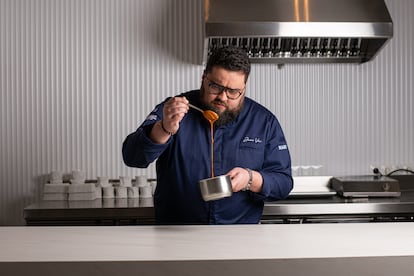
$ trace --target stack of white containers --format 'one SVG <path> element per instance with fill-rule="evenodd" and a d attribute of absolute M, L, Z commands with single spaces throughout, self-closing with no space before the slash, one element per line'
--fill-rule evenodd
<path fill-rule="evenodd" d="M 96 184 L 95 182 L 95 191 L 96 199 L 101 199 L 102 197 L 102 188 L 100 184 L 99 185 L 99 180 Z"/>
<path fill-rule="evenodd" d="M 129 177 L 125 176 L 121 176 L 120 179 L 120 185 L 116 187 L 115 188 L 115 197 L 120 199 L 123 198 L 127 198 L 128 196 L 127 191 L 127 187 L 133 186 L 132 185 L 131 180 Z"/>
<path fill-rule="evenodd" d="M 156 182 L 154 181 L 149 181 L 146 176 L 136 176 L 134 183 L 132 182 L 132 178 L 128 176 L 120 176 L 119 183 L 111 183 L 108 177 L 104 176 L 99 176 L 96 183 L 87 183 L 85 172 L 80 170 L 73 170 L 71 176 L 70 183 L 63 183 L 63 174 L 59 171 L 51 171 L 49 183 L 45 183 L 43 194 L 43 200 L 67 200 L 74 201 L 81 200 L 110 199 L 114 198 L 119 199 L 136 198 L 140 198 L 140 201 L 147 201 L 151 204 Z"/>
<path fill-rule="evenodd" d="M 73 170 L 72 175 L 72 179 L 70 180 L 71 184 L 70 183 L 68 191 L 69 193 L 69 200 L 92 200 L 96 199 L 96 188 L 94 183 L 85 183 L 86 177 L 84 172 L 80 170 Z"/>
<path fill-rule="evenodd" d="M 69 184 L 67 183 L 63 183 L 63 173 L 59 171 L 53 171 L 52 173 L 51 171 L 49 178 L 50 178 L 49 183 L 44 184 L 43 196 L 43 200 L 67 200 L 68 198 L 68 188 Z"/>
<path fill-rule="evenodd" d="M 110 182 L 109 183 L 109 178 L 105 176 L 99 176 L 97 179 L 97 189 L 99 189 L 100 193 L 102 198 L 114 198 L 114 188 Z"/>
<path fill-rule="evenodd" d="M 148 180 L 146 176 L 137 176 L 136 179 L 136 186 L 138 186 L 139 190 L 139 197 L 142 198 L 151 198 L 152 196 L 152 187 Z"/>
<path fill-rule="evenodd" d="M 139 199 L 140 197 L 139 204 L 142 207 L 150 206 L 149 207 L 153 206 L 153 188 L 150 182 L 147 178 L 146 176 L 137 176 L 136 179 L 136 186 L 138 186 L 139 190 Z"/>
<path fill-rule="evenodd" d="M 139 196 L 139 191 L 138 187 L 132 185 L 132 181 L 131 177 L 125 176 L 121 176 L 120 179 L 120 187 L 126 187 L 127 191 L 127 197 L 130 198 L 138 198 Z"/>

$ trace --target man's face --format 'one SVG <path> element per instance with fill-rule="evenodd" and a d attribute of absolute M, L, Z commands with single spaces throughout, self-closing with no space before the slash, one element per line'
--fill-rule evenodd
<path fill-rule="evenodd" d="M 201 97 L 201 101 L 205 107 L 214 111 L 221 117 L 217 120 L 216 125 L 222 125 L 234 120 L 241 111 L 244 103 L 245 81 L 245 76 L 243 72 L 235 71 L 231 71 L 215 66 L 210 73 L 204 74 L 202 78 Z"/>

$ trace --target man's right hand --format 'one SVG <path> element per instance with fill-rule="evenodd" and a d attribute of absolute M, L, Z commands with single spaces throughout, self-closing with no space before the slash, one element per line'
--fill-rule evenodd
<path fill-rule="evenodd" d="M 180 122 L 188 111 L 189 107 L 188 104 L 188 100 L 184 97 L 173 97 L 167 101 L 164 105 L 163 112 L 163 119 L 155 123 L 151 131 L 150 135 L 150 139 L 156 143 L 163 144 L 167 142 L 171 135 L 175 134 L 178 130 L 180 126 Z"/>
<path fill-rule="evenodd" d="M 189 107 L 188 104 L 188 100 L 184 97 L 173 97 L 164 104 L 163 113 L 162 125 L 166 131 L 174 134 L 178 131 L 180 122 L 188 111 Z"/>

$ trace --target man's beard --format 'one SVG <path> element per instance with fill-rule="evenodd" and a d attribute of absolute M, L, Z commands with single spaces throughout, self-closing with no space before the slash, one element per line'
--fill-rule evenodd
<path fill-rule="evenodd" d="M 211 110 L 215 112 L 219 115 L 219 119 L 215 122 L 215 126 L 219 127 L 227 124 L 235 120 L 242 110 L 244 102 L 243 98 L 239 104 L 234 110 L 230 110 L 226 109 L 226 110 L 220 113 L 220 110 L 213 106 L 208 103 L 203 102 L 202 98 L 205 92 L 204 87 L 201 87 L 200 92 L 200 100 L 202 107 L 206 110 Z M 227 105 L 223 102 L 222 102 L 218 99 L 217 99 L 212 102 L 215 103 L 219 103 L 227 107 Z"/>

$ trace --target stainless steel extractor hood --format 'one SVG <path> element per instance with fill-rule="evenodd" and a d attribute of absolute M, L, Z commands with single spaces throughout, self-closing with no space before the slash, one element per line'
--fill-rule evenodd
<path fill-rule="evenodd" d="M 385 42 L 393 36 L 393 23 L 386 6 L 383 0 L 204 0 L 205 30 L 204 63 L 212 49 L 226 45 L 235 45 L 247 50 L 252 63 L 275 63 L 279 64 L 292 63 L 361 63 L 370 60 L 381 49 Z"/>

